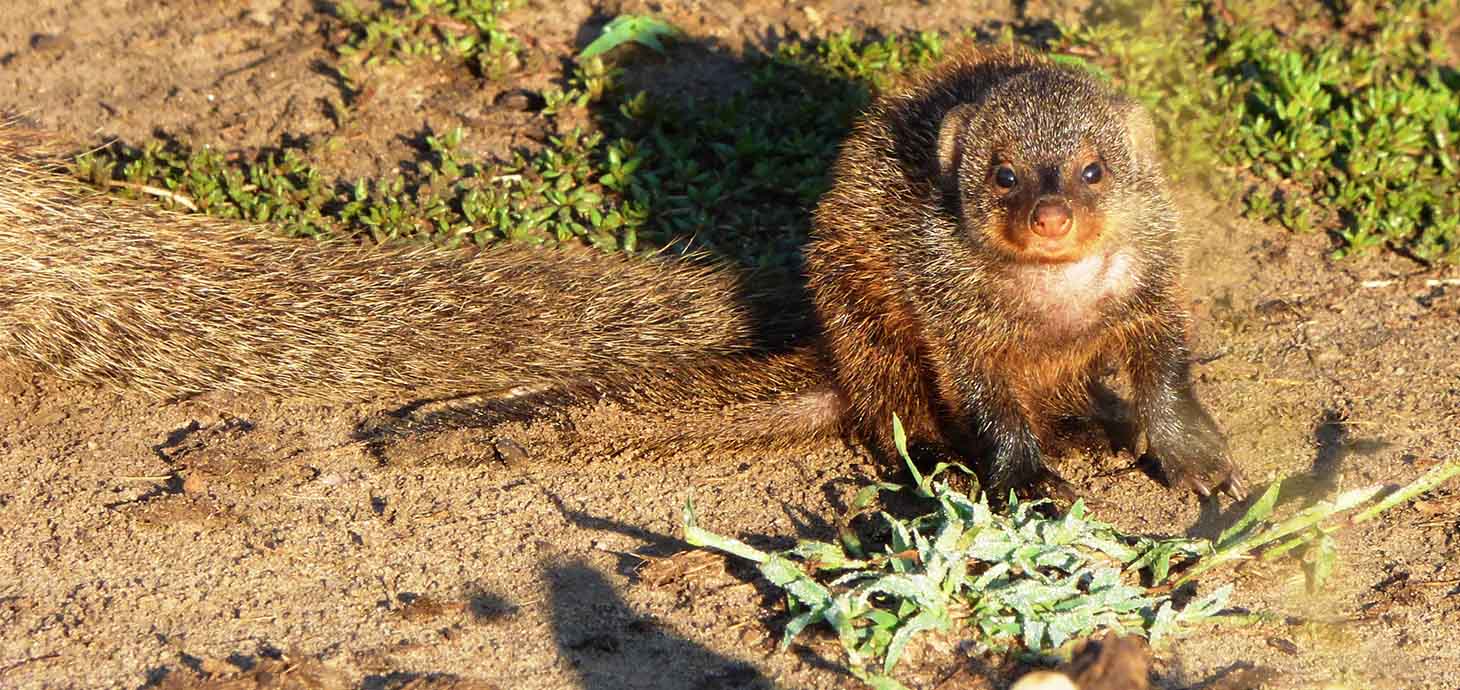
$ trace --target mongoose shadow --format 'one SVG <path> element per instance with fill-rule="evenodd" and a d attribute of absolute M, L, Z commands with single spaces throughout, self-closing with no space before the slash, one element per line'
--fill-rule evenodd
<path fill-rule="evenodd" d="M 579 686 L 589 690 L 627 688 L 770 688 L 776 686 L 751 664 L 719 654 L 667 630 L 650 617 L 637 613 L 622 599 L 605 576 L 586 563 L 572 560 L 548 565 L 543 577 L 548 585 L 552 628 L 558 647 L 579 678 Z M 700 673 L 694 669 L 711 669 Z"/>
<path fill-rule="evenodd" d="M 1371 455 L 1390 447 L 1390 443 L 1380 438 L 1366 437 L 1355 437 L 1345 414 L 1338 409 L 1330 407 L 1324 410 L 1314 422 L 1312 431 L 1314 451 L 1310 472 L 1288 476 L 1282 480 L 1283 486 L 1278 499 L 1278 505 L 1307 504 L 1337 493 L 1344 466 L 1350 455 Z M 1185 536 L 1191 538 L 1214 539 L 1244 515 L 1262 493 L 1255 490 L 1247 499 L 1232 504 L 1224 510 L 1215 503 L 1204 503 L 1197 521 L 1185 531 Z"/>
<path fill-rule="evenodd" d="M 572 660 L 584 688 L 753 688 L 774 687 L 753 665 L 715 653 L 692 641 L 667 632 L 631 609 L 604 574 L 579 559 L 547 563 L 544 580 L 549 584 L 554 634 L 562 654 Z M 668 565 L 667 585 L 661 576 L 644 576 L 645 556 L 660 563 L 672 563 L 672 557 L 694 554 L 680 538 L 660 534 L 616 520 L 569 509 L 558 496 L 548 496 L 565 518 L 579 529 L 609 532 L 628 536 L 644 543 L 644 547 L 620 556 L 615 570 L 622 576 L 637 580 L 641 586 L 682 586 L 687 577 L 678 565 Z M 728 575 L 754 587 L 769 608 L 785 594 L 762 579 L 748 563 L 726 560 Z M 849 668 L 809 647 L 797 646 L 795 652 L 807 666 L 850 677 Z M 698 678 L 659 673 L 645 675 L 641 669 L 654 667 L 655 660 L 664 658 L 684 659 L 692 663 L 677 664 L 676 669 L 710 668 Z M 789 548 L 795 542 L 784 537 L 738 535 L 742 539 L 764 549 Z M 829 527 L 822 525 L 796 532 L 828 534 Z M 778 635 L 777 624 L 764 634 Z M 782 506 L 790 513 L 794 507 Z"/>

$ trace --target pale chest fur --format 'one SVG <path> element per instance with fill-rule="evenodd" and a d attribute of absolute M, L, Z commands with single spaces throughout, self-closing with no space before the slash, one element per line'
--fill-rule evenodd
<path fill-rule="evenodd" d="M 1023 317 L 1037 327 L 1048 328 L 1051 334 L 1077 335 L 1098 324 L 1111 305 L 1131 295 L 1138 287 L 1139 277 L 1136 263 L 1128 251 L 1117 251 L 1110 253 L 1098 253 L 1070 263 L 1018 267 L 1006 288 L 1015 291 L 1023 310 Z"/>

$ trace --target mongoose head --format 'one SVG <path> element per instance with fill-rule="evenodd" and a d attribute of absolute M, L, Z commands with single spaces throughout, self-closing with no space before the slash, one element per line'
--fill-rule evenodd
<path fill-rule="evenodd" d="M 1111 252 L 1134 241 L 1131 235 L 1142 232 L 1141 218 L 1153 177 L 1159 176 L 1153 128 L 1148 115 L 1138 104 L 1105 90 L 1088 77 L 1051 65 L 1024 70 L 991 86 L 976 102 L 960 104 L 948 111 L 939 129 L 937 160 L 945 191 L 956 207 L 960 227 L 976 247 L 995 252 L 1018 263 L 1063 264 Z"/>

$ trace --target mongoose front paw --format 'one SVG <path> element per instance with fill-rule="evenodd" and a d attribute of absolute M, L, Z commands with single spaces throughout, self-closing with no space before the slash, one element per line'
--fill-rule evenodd
<path fill-rule="evenodd" d="M 992 451 L 992 462 L 983 479 L 991 495 L 1005 497 L 1010 489 L 1024 488 L 1038 482 L 1048 474 L 1038 442 L 1032 434 L 1027 433 L 1011 434 L 1004 438 L 996 439 Z"/>
<path fill-rule="evenodd" d="M 1170 488 L 1187 488 L 1205 499 L 1215 491 L 1220 491 L 1235 499 L 1244 498 L 1248 491 L 1245 478 L 1230 458 L 1226 440 L 1207 414 L 1198 408 L 1186 411 L 1170 422 L 1148 430 L 1149 447 L 1147 453 L 1155 459 Z"/>

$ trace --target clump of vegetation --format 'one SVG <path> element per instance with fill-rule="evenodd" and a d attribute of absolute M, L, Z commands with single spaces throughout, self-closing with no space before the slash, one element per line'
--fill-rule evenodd
<path fill-rule="evenodd" d="M 270 152 L 244 162 L 233 161 L 218 150 L 152 142 L 139 149 L 119 146 L 79 157 L 73 171 L 83 179 L 136 197 L 149 189 L 165 191 L 161 198 L 221 217 L 271 223 L 293 236 L 355 236 L 378 242 L 403 240 L 452 245 L 467 241 L 483 245 L 502 240 L 541 243 L 577 240 L 607 249 L 633 249 L 646 213 L 626 192 L 641 161 L 632 141 L 605 141 L 605 133 L 573 129 L 551 139 L 548 147 L 530 155 L 518 151 L 510 160 L 487 164 L 468 161 L 461 150 L 464 134 L 461 130 L 424 137 L 430 155 L 407 172 L 383 180 L 332 181 L 298 149 Z M 573 76 L 567 87 L 549 94 L 549 108 L 582 107 L 602 97 L 612 76 L 600 61 L 590 61 Z"/>
<path fill-rule="evenodd" d="M 374 11 L 362 11 L 352 0 L 344 0 L 336 5 L 335 13 L 349 33 L 336 51 L 344 58 L 368 65 L 384 62 L 400 62 L 418 58 L 459 60 L 469 65 L 481 76 L 496 77 L 513 64 L 522 48 L 521 42 L 498 24 L 500 15 L 523 4 L 523 0 L 407 0 L 405 4 L 389 3 Z"/>
<path fill-rule="evenodd" d="M 1375 486 L 1343 492 L 1330 500 L 1321 500 L 1280 521 L 1272 521 L 1281 482 L 1273 482 L 1240 519 L 1215 539 L 1153 538 L 1123 533 L 1095 519 L 1078 500 L 1065 515 L 1055 515 L 1046 501 L 1022 502 L 1011 494 L 1007 511 L 994 512 L 984 496 L 975 501 L 937 477 L 956 466 L 941 465 L 924 476 L 908 458 L 902 426 L 894 419 L 894 437 L 915 482 L 912 488 L 884 482 L 866 487 L 854 496 L 837 542 L 804 540 L 791 549 L 770 553 L 700 528 L 692 502 L 684 510 L 685 541 L 753 561 L 768 582 L 783 590 L 792 616 L 784 629 L 782 648 L 812 624 L 825 623 L 837 635 L 853 672 L 876 688 L 902 688 L 890 675 L 911 638 L 924 631 L 957 629 L 986 651 L 1014 652 L 1041 659 L 1067 654 L 1073 643 L 1103 630 L 1144 635 L 1155 643 L 1199 625 L 1223 619 L 1252 620 L 1222 614 L 1233 588 L 1230 583 L 1178 604 L 1179 588 L 1216 567 L 1252 557 L 1260 548 L 1264 561 L 1300 552 L 1313 589 L 1321 586 L 1332 572 L 1338 555 L 1332 534 L 1412 499 L 1460 473 L 1460 463 L 1441 464 L 1407 486 L 1376 500 L 1386 487 Z M 881 511 L 880 544 L 870 549 L 850 526 L 855 518 L 870 511 L 878 494 L 910 490 L 913 495 L 934 502 L 934 511 L 908 520 Z"/>
<path fill-rule="evenodd" d="M 1460 171 L 1460 74 L 1445 47 L 1442 18 L 1457 12 L 1454 0 L 1407 0 L 1375 6 L 1337 2 L 1322 16 L 1292 17 L 1293 9 L 1268 0 L 1189 2 L 1125 14 L 1124 18 L 1066 29 L 1063 47 L 1101 60 L 1154 109 L 1184 170 L 1218 171 L 1236 189 L 1247 214 L 1298 231 L 1327 230 L 1339 240 L 1336 256 L 1387 246 L 1424 262 L 1460 260 L 1460 194 L 1454 182 Z"/>

